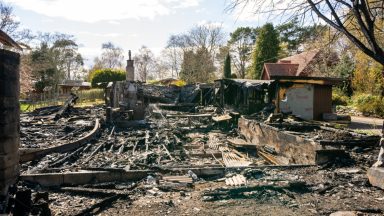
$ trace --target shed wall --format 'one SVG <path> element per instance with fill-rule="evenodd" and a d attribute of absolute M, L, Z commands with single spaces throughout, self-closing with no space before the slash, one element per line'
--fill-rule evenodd
<path fill-rule="evenodd" d="M 314 103 L 313 116 L 315 120 L 322 120 L 322 114 L 325 113 L 332 113 L 332 86 L 324 85 L 326 86 L 320 85 L 315 85 L 314 94 Z"/>

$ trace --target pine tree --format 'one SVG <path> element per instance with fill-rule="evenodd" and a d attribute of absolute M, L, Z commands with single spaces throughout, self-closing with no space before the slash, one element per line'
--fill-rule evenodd
<path fill-rule="evenodd" d="M 264 63 L 273 63 L 277 61 L 279 49 L 280 49 L 279 44 L 279 36 L 278 32 L 274 29 L 273 24 L 267 23 L 260 29 L 254 50 L 253 55 L 252 67 L 251 74 L 252 79 L 260 79 Z"/>
<path fill-rule="evenodd" d="M 230 53 L 228 53 L 225 59 L 224 66 L 224 78 L 231 78 L 231 58 L 229 54 Z"/>

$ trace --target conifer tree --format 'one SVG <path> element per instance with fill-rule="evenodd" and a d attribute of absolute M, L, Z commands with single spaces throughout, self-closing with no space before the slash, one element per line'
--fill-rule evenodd
<path fill-rule="evenodd" d="M 228 53 L 225 59 L 224 66 L 224 78 L 231 78 L 231 58 L 229 54 L 230 53 Z"/>
<path fill-rule="evenodd" d="M 279 44 L 279 35 L 271 23 L 267 23 L 260 29 L 254 50 L 253 55 L 251 71 L 251 77 L 254 79 L 260 79 L 264 63 L 273 63 L 277 61 L 279 49 L 280 49 Z"/>

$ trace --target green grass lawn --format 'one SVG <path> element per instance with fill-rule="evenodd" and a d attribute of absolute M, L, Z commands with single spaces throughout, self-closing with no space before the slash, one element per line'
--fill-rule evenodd
<path fill-rule="evenodd" d="M 33 104 L 21 103 L 20 104 L 20 110 L 22 113 L 25 112 L 31 112 L 39 108 L 48 106 L 61 105 L 64 103 L 60 101 L 52 103 L 53 102 L 42 102 Z M 96 105 L 100 105 L 104 103 L 104 100 L 100 99 L 96 99 L 92 100 L 82 100 L 75 104 L 75 107 L 90 107 Z"/>

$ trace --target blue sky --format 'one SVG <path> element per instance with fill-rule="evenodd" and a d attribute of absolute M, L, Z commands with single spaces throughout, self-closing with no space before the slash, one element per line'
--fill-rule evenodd
<path fill-rule="evenodd" d="M 255 16 L 249 12 L 253 9 L 249 7 L 241 11 L 227 12 L 226 8 L 230 0 L 107 0 L 3 0 L 13 6 L 15 12 L 23 26 L 34 31 L 51 32 L 59 32 L 74 35 L 80 47 L 80 52 L 87 60 L 87 65 L 91 64 L 94 57 L 98 56 L 101 51 L 101 44 L 110 41 L 124 49 L 126 54 L 130 48 L 134 53 L 143 45 L 149 47 L 155 54 L 159 54 L 162 48 L 164 48 L 170 35 L 186 32 L 195 25 L 200 25 L 208 22 L 221 24 L 227 35 L 236 28 L 240 26 L 248 26 L 255 27 L 264 24 L 267 20 L 261 16 Z"/>

